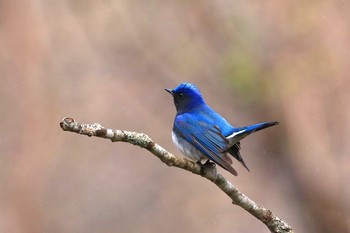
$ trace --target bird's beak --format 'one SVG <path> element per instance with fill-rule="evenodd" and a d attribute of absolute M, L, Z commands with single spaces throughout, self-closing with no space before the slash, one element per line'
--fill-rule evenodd
<path fill-rule="evenodd" d="M 171 94 L 172 96 L 173 94 L 173 90 L 171 89 L 164 89 Z"/>

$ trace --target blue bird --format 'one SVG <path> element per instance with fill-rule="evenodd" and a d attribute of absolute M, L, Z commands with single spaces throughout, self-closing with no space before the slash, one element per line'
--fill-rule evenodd
<path fill-rule="evenodd" d="M 267 122 L 241 127 L 234 127 L 227 122 L 223 117 L 206 104 L 199 89 L 193 84 L 189 83 L 182 83 L 173 89 L 164 89 L 173 96 L 174 102 L 177 112 L 174 122 L 172 133 L 172 139 L 176 147 L 188 158 L 202 165 L 201 161 L 206 160 L 208 164 L 210 160 L 214 162 L 237 177 L 237 171 L 231 166 L 232 161 L 227 153 L 231 154 L 237 160 L 249 171 L 239 151 L 241 147 L 239 141 L 250 134 L 258 131 L 278 124 L 277 121 L 271 122 Z"/>

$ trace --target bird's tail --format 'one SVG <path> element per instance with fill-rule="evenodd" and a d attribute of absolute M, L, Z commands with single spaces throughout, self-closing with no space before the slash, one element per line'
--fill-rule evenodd
<path fill-rule="evenodd" d="M 266 122 L 252 125 L 248 126 L 241 127 L 235 128 L 235 131 L 230 135 L 226 138 L 228 139 L 230 143 L 228 144 L 233 145 L 235 144 L 244 138 L 252 133 L 253 133 L 266 128 L 279 124 L 279 122 L 275 121 L 273 122 Z"/>
<path fill-rule="evenodd" d="M 239 151 L 241 147 L 240 148 L 240 143 L 239 141 L 254 132 L 279 124 L 279 122 L 275 121 L 273 122 L 266 122 L 252 125 L 243 127 L 235 128 L 235 132 L 233 133 L 229 136 L 226 138 L 229 140 L 230 144 L 231 145 L 227 151 L 229 153 L 235 158 L 249 171 L 249 169 L 245 163 Z"/>

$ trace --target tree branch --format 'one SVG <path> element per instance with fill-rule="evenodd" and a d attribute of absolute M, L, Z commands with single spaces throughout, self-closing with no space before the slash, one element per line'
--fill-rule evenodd
<path fill-rule="evenodd" d="M 133 132 L 122 130 L 114 130 L 102 127 L 99 123 L 91 124 L 84 124 L 76 122 L 73 118 L 67 117 L 60 122 L 60 127 L 65 131 L 75 132 L 76 133 L 89 136 L 89 137 L 94 136 L 109 139 L 113 142 L 127 142 L 131 144 L 139 146 L 146 149 L 156 156 L 164 163 L 169 166 L 177 167 L 191 172 L 197 175 L 201 175 L 201 167 L 196 163 L 185 158 L 175 156 L 167 151 L 155 142 L 146 134 Z M 257 204 L 241 192 L 231 183 L 218 173 L 215 167 L 205 169 L 202 176 L 208 179 L 214 183 L 232 199 L 232 203 L 241 207 L 250 213 L 266 225 L 272 233 L 292 233 L 294 232 L 291 227 L 286 222 L 279 218 L 269 210 Z"/>

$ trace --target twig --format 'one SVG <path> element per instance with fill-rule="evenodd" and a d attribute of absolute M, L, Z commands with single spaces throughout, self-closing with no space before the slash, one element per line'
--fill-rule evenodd
<path fill-rule="evenodd" d="M 139 146 L 146 149 L 156 156 L 167 165 L 184 169 L 198 175 L 201 175 L 200 169 L 201 171 L 200 165 L 183 157 L 177 157 L 167 151 L 155 142 L 146 134 L 133 132 L 122 130 L 114 130 L 102 127 L 99 123 L 91 124 L 84 124 L 76 122 L 73 118 L 67 117 L 60 122 L 60 127 L 65 131 L 75 132 L 76 133 L 89 136 L 89 137 L 94 136 L 109 139 L 113 142 L 127 142 L 131 144 Z M 232 203 L 237 205 L 243 208 L 265 224 L 269 228 L 272 233 L 292 233 L 294 232 L 291 227 L 286 222 L 279 218 L 269 210 L 263 207 L 258 205 L 248 197 L 241 192 L 231 183 L 218 173 L 215 167 L 206 169 L 205 170 L 203 176 L 214 183 L 232 199 Z"/>

